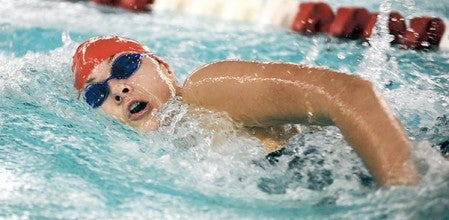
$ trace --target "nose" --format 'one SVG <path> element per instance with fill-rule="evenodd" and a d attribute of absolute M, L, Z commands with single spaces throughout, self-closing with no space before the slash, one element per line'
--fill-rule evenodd
<path fill-rule="evenodd" d="M 124 98 L 129 94 L 131 90 L 130 87 L 125 84 L 117 83 L 118 84 L 112 83 L 110 83 L 111 94 L 116 104 L 118 104 L 118 105 L 122 103 Z"/>

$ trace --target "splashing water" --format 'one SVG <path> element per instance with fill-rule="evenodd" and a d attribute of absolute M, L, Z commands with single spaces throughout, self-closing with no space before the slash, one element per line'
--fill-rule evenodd
<path fill-rule="evenodd" d="M 448 83 L 449 51 L 407 51 L 391 46 L 385 25 L 386 14 L 395 8 L 395 2 L 384 1 L 379 5 L 369 2 L 359 3 L 381 11 L 377 32 L 370 40 L 369 44 L 320 36 L 301 36 L 281 28 L 254 26 L 248 23 L 211 20 L 168 12 L 159 12 L 132 14 L 125 11 L 94 6 L 86 2 L 46 1 L 0 1 L 0 40 L 0 120 L 0 218 L 144 219 L 149 217 L 166 219 L 193 218 L 205 219 L 216 218 L 255 218 L 259 219 L 296 218 L 312 219 L 323 218 L 404 218 L 449 217 L 449 162 L 442 157 L 437 145 L 449 139 Z M 282 152 L 265 157 L 263 146 L 246 131 L 233 124 L 227 115 L 189 106 L 175 99 L 159 113 L 165 125 L 157 132 L 141 133 L 117 122 L 101 112 L 90 109 L 82 100 L 77 100 L 78 93 L 72 88 L 71 57 L 77 45 L 86 38 L 102 34 L 116 34 L 128 36 L 143 42 L 172 65 L 181 82 L 198 66 L 212 61 L 234 57 L 267 61 L 274 60 L 324 66 L 358 74 L 373 81 L 391 105 L 414 142 L 413 152 L 417 158 L 422 179 L 418 186 L 406 187 L 378 188 L 360 159 L 348 145 L 335 127 L 309 127 L 298 125 L 299 134 L 293 137 Z M 431 6 L 417 1 L 413 10 L 427 12 Z"/>
<path fill-rule="evenodd" d="M 361 69 L 359 70 L 362 74 L 367 71 L 370 71 L 363 75 L 374 82 L 381 82 L 385 80 L 384 78 L 387 74 L 389 70 L 397 71 L 397 67 L 394 60 L 389 60 L 387 56 L 391 51 L 390 44 L 393 40 L 393 36 L 389 35 L 388 24 L 388 17 L 391 10 L 391 2 L 388 0 L 383 0 L 380 5 L 378 19 L 373 31 L 373 33 L 369 40 L 370 47 L 365 51 L 364 58 L 362 62 Z"/>

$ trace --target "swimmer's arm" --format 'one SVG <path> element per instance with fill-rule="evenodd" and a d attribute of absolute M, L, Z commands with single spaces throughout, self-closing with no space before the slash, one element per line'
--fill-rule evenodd
<path fill-rule="evenodd" d="M 331 70 L 284 63 L 262 63 L 246 61 L 223 61 L 208 65 L 196 71 L 186 82 L 183 89 L 183 97 L 185 102 L 203 106 L 218 111 L 225 111 L 236 120 L 247 126 L 257 126 L 261 127 L 277 125 L 287 123 L 298 123 L 328 125 L 335 124 L 360 156 L 380 185 L 414 184 L 418 181 L 418 177 L 415 164 L 410 151 L 410 143 L 404 132 L 400 123 L 377 92 L 371 83 L 357 76 L 340 73 Z"/>

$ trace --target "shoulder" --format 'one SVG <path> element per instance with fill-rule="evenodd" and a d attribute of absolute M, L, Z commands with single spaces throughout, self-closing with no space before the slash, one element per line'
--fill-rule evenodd
<path fill-rule="evenodd" d="M 197 69 L 187 78 L 186 83 L 200 81 L 204 79 L 231 77 L 242 77 L 246 76 L 250 77 L 267 78 L 271 78 L 273 77 L 283 79 L 291 79 L 296 78 L 297 80 L 304 77 L 309 78 L 357 78 L 357 76 L 353 74 L 349 74 L 330 69 L 323 67 L 310 66 L 301 64 L 286 62 L 270 62 L 247 60 L 223 60 L 210 63 L 202 66 Z"/>
<path fill-rule="evenodd" d="M 239 76 L 259 74 L 270 73 L 289 72 L 296 71 L 299 69 L 307 69 L 311 67 L 300 64 L 291 63 L 285 62 L 259 61 L 249 60 L 223 60 L 210 63 L 202 66 L 198 68 L 190 75 L 188 79 L 193 80 L 206 77 L 208 78 L 212 77 L 233 76 Z"/>
<path fill-rule="evenodd" d="M 200 71 L 208 70 L 218 68 L 229 68 L 250 67 L 254 68 L 256 67 L 260 67 L 260 68 L 272 66 L 289 66 L 298 68 L 312 68 L 306 65 L 288 62 L 274 61 L 267 61 L 245 60 L 240 60 L 236 59 L 234 60 L 223 60 L 217 61 L 207 64 L 204 65 L 195 70 L 192 74 L 193 74 Z"/>

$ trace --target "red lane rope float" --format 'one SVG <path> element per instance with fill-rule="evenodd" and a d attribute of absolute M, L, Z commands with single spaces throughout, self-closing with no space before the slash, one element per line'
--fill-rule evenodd
<path fill-rule="evenodd" d="M 371 35 L 377 21 L 379 13 L 371 13 L 363 7 L 341 7 L 337 9 L 337 13 L 334 15 L 328 4 L 321 2 L 306 2 L 299 5 L 299 9 L 291 26 L 292 30 L 297 32 L 306 34 L 313 33 L 327 33 L 336 37 L 353 39 L 358 38 L 368 39 Z M 439 46 L 445 30 L 445 25 L 442 19 L 434 17 L 417 17 L 410 20 L 410 28 L 407 29 L 404 17 L 398 12 L 390 12 L 388 22 L 389 33 L 394 36 L 393 43 L 397 43 L 402 45 L 406 48 L 421 49 L 435 48 Z"/>
<path fill-rule="evenodd" d="M 297 13 L 291 26 L 294 31 L 306 33 L 310 33 L 327 32 L 329 29 L 331 24 L 334 19 L 334 14 L 332 10 L 328 4 L 317 2 L 319 3 L 315 3 L 312 2 L 308 3 L 303 3 L 299 5 L 299 11 L 302 13 Z"/>
<path fill-rule="evenodd" d="M 393 42 L 395 43 L 399 43 L 404 36 L 404 35 L 406 31 L 406 25 L 404 17 L 398 12 L 392 11 L 394 12 L 389 13 L 389 17 L 388 22 L 389 33 L 394 36 L 394 38 Z M 370 19 L 365 27 L 365 29 L 362 36 L 364 39 L 368 39 L 371 35 L 377 21 L 379 13 L 372 13 Z"/>
<path fill-rule="evenodd" d="M 413 48 L 420 49 L 438 47 L 443 35 L 445 30 L 445 26 L 443 21 L 439 18 L 431 17 L 417 17 L 410 20 L 410 30 L 407 30 L 403 39 L 399 42 L 409 48 Z"/>
<path fill-rule="evenodd" d="M 148 7 L 150 3 L 148 0 L 121 0 L 120 2 L 120 6 L 124 8 L 129 10 L 140 11 L 146 11 L 149 9 Z"/>
<path fill-rule="evenodd" d="M 297 12 L 291 25 L 291 29 L 299 33 L 307 34 L 326 33 L 336 37 L 354 39 L 358 38 L 367 39 L 371 36 L 377 21 L 379 13 L 372 13 L 362 7 L 339 7 L 335 15 L 328 3 L 320 2 L 304 2 L 299 4 Z M 442 40 L 445 29 L 445 23 L 439 18 L 426 16 L 422 17 L 417 17 L 410 20 L 410 27 L 408 30 L 403 16 L 398 12 L 390 12 L 388 22 L 389 33 L 394 36 L 393 43 L 399 44 L 406 48 L 420 49 L 437 48 Z M 91 0 L 89 1 L 105 5 L 121 7 L 133 11 L 145 11 L 149 10 L 150 5 L 154 4 L 156 0 Z"/>
<path fill-rule="evenodd" d="M 371 17 L 369 12 L 365 8 L 357 7 L 342 7 L 337 10 L 336 16 L 331 24 L 329 31 L 329 35 L 330 34 L 337 37 L 354 38 L 360 38 L 365 29 L 365 27 Z"/>
<path fill-rule="evenodd" d="M 109 6 L 119 6 L 128 10 L 137 11 L 148 11 L 149 9 L 149 5 L 154 4 L 154 0 L 89 0 L 92 2 Z"/>

